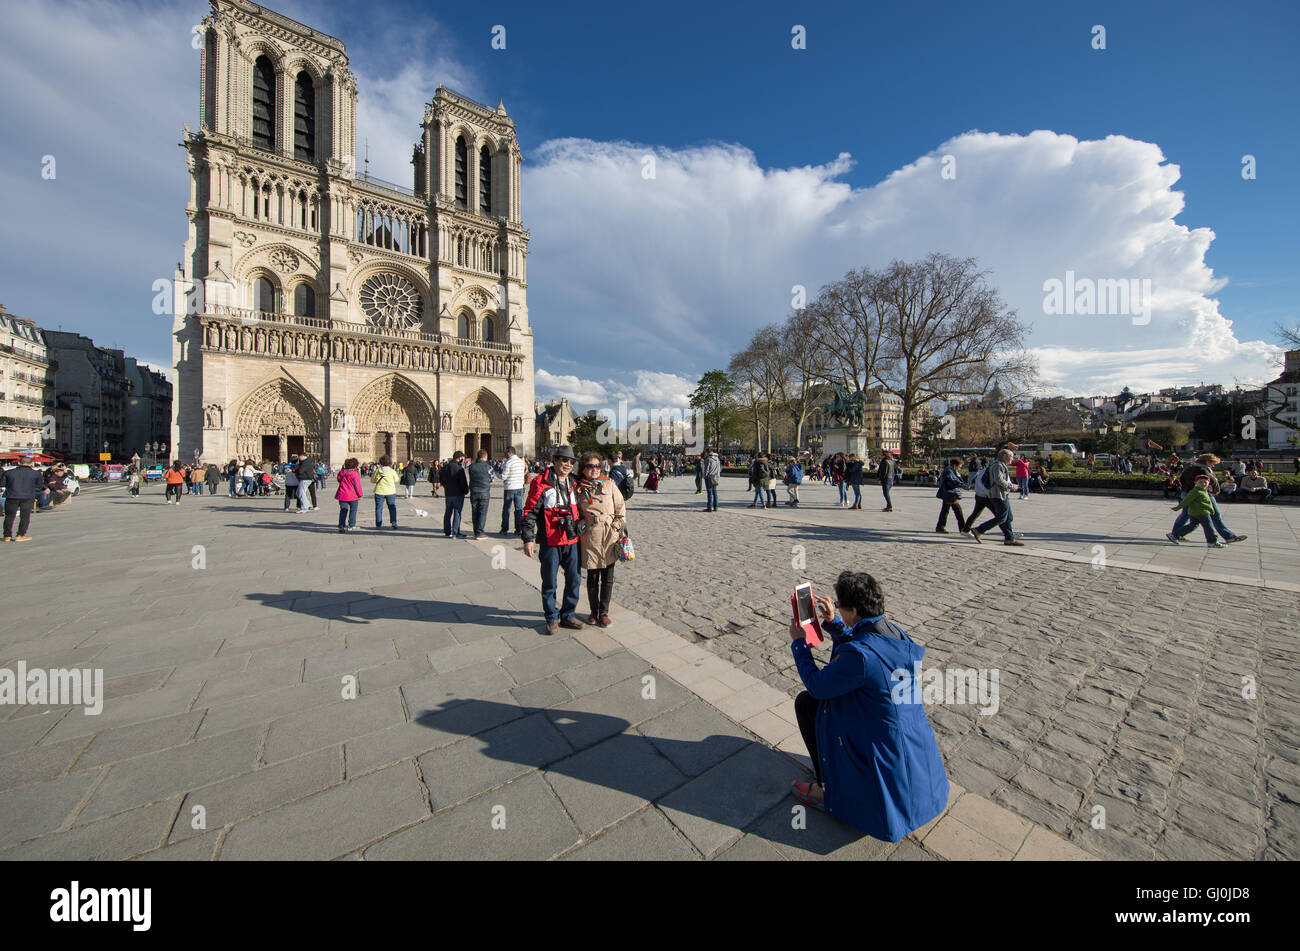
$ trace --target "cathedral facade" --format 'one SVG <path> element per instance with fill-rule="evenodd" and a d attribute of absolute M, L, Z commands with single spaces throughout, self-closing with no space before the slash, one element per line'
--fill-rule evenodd
<path fill-rule="evenodd" d="M 356 167 L 356 87 L 343 42 L 246 0 L 211 0 L 212 13 L 203 21 L 199 130 L 184 133 L 190 180 L 189 233 L 174 281 L 173 352 L 177 374 L 172 443 L 179 458 L 281 460 L 303 451 L 338 466 L 347 456 L 433 459 L 486 448 L 495 459 L 510 445 L 531 457 L 535 443 L 533 349 L 526 302 L 527 233 L 520 220 L 520 154 L 513 123 L 500 103 L 494 110 L 439 86 L 425 108 L 410 187 L 375 179 Z"/>

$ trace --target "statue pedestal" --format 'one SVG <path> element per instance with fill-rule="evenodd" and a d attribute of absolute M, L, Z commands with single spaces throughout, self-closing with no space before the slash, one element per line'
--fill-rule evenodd
<path fill-rule="evenodd" d="M 823 439 L 822 448 L 823 457 L 827 455 L 856 453 L 864 462 L 868 457 L 868 436 L 865 431 L 846 427 L 839 427 L 823 430 L 822 435 Z"/>

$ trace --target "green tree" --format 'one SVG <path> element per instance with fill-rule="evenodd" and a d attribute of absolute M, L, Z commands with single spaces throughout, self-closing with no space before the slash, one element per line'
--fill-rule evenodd
<path fill-rule="evenodd" d="M 598 437 L 598 430 L 603 422 L 594 410 L 578 418 L 571 439 L 572 447 L 577 454 L 592 451 L 599 452 L 603 454 L 610 453 L 617 447 L 602 445 Z"/>
<path fill-rule="evenodd" d="M 737 387 L 722 369 L 707 371 L 700 379 L 696 389 L 689 397 L 690 407 L 704 412 L 706 432 L 711 428 L 713 432 L 713 446 L 720 445 L 723 427 L 732 405 L 732 397 Z"/>

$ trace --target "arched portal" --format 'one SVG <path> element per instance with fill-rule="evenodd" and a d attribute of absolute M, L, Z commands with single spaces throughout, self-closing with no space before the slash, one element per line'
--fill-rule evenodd
<path fill-rule="evenodd" d="M 237 411 L 233 436 L 235 456 L 241 459 L 287 461 L 289 454 L 308 454 L 319 459 L 321 452 L 322 406 L 308 393 L 288 378 L 277 378 L 264 383 L 246 397 Z"/>
<path fill-rule="evenodd" d="M 488 390 L 480 388 L 465 399 L 458 408 L 453 426 L 453 449 L 460 449 L 472 458 L 479 449 L 487 449 L 492 459 L 504 456 L 511 437 L 508 414 L 500 399 Z"/>
<path fill-rule="evenodd" d="M 398 462 L 410 459 L 433 459 L 437 453 L 436 411 L 422 390 L 401 374 L 388 374 L 368 384 L 354 400 L 349 415 L 348 451 L 374 461 L 386 453 Z"/>

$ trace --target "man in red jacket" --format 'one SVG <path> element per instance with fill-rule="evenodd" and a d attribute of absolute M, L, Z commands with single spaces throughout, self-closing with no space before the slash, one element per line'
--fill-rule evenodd
<path fill-rule="evenodd" d="M 575 617 L 581 588 L 582 576 L 578 540 L 587 523 L 581 517 L 574 497 L 575 483 L 572 474 L 576 458 L 571 446 L 557 446 L 553 453 L 551 466 L 530 483 L 521 526 L 525 555 L 531 559 L 540 528 L 539 559 L 541 570 L 543 608 L 545 613 L 547 634 L 557 633 L 559 627 L 582 629 L 585 625 Z M 559 569 L 563 565 L 565 586 L 562 606 L 557 609 L 556 596 Z"/>

